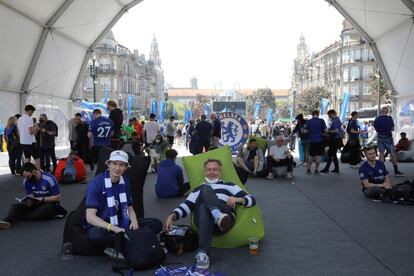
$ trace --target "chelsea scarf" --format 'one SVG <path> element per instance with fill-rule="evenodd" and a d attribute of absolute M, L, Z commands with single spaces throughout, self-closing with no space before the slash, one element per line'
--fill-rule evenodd
<path fill-rule="evenodd" d="M 104 177 L 105 175 L 105 187 L 107 198 L 107 203 L 109 211 L 110 221 L 111 224 L 117 226 L 127 229 L 129 225 L 129 219 L 127 199 L 126 192 L 126 185 L 122 176 L 119 181 L 118 187 L 119 197 L 119 204 L 118 208 L 121 208 L 122 220 L 121 224 L 118 221 L 118 214 L 116 206 L 114 194 L 113 195 L 112 183 L 109 175 L 109 171 L 106 171 Z"/>

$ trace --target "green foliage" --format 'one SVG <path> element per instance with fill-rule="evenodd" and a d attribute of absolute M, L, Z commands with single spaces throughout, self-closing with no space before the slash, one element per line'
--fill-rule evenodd
<path fill-rule="evenodd" d="M 302 93 L 296 96 L 296 114 L 294 115 L 302 113 L 304 115 L 308 115 L 312 113 L 312 111 L 316 110 L 320 110 L 321 106 L 322 98 L 325 98 L 330 99 L 331 94 L 330 93 L 325 87 L 313 87 L 303 91 Z"/>
<path fill-rule="evenodd" d="M 381 76 L 380 81 L 380 85 L 381 101 L 382 105 L 383 103 L 387 103 L 390 101 L 391 97 L 390 89 L 387 86 L 383 78 Z M 375 75 L 371 75 L 370 82 L 371 89 L 372 93 L 372 99 L 374 100 L 373 104 L 377 104 L 378 92 L 378 79 Z"/>
<path fill-rule="evenodd" d="M 279 118 L 285 118 L 289 117 L 289 102 L 286 100 L 276 100 L 275 102 L 276 110 L 277 114 L 278 112 Z"/>

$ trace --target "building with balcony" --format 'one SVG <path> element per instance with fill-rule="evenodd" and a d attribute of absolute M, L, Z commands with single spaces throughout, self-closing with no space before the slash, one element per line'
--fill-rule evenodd
<path fill-rule="evenodd" d="M 130 97 L 132 98 L 131 112 L 133 116 L 148 115 L 150 104 L 152 100 L 160 101 L 164 99 L 164 74 L 159 56 L 158 45 L 156 38 L 154 37 L 151 43 L 150 57 L 147 60 L 144 54 L 139 54 L 137 50 L 131 50 L 117 42 L 111 30 L 97 46 L 94 51 L 95 69 L 93 69 L 93 64 L 92 59 L 85 70 L 85 72 L 82 82 L 82 99 L 93 101 L 95 88 L 96 98 L 97 101 L 101 101 L 106 97 L 115 100 L 119 105 L 122 110 L 127 111 Z"/>

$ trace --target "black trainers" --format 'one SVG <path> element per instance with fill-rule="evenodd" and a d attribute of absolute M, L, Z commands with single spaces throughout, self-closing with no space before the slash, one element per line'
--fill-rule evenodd
<path fill-rule="evenodd" d="M 403 173 L 399 171 L 395 171 L 394 174 L 394 176 L 399 177 L 404 177 L 405 176 L 404 173 Z"/>
<path fill-rule="evenodd" d="M 317 170 L 315 170 L 314 173 L 314 175 L 320 175 L 320 172 Z"/>
<path fill-rule="evenodd" d="M 329 173 L 329 170 L 326 168 L 322 170 L 321 169 L 320 173 Z"/>
<path fill-rule="evenodd" d="M 333 173 L 339 173 L 339 169 L 334 169 L 330 172 Z"/>

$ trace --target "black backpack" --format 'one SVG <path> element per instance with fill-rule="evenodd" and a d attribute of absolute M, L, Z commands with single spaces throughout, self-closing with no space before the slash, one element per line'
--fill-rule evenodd
<path fill-rule="evenodd" d="M 115 240 L 115 250 L 122 253 L 130 269 L 135 270 L 143 270 L 159 266 L 163 262 L 166 257 L 166 254 L 158 239 L 157 235 L 150 229 L 146 228 L 140 228 L 136 230 L 125 229 L 125 233 L 121 232 L 116 235 Z M 117 260 L 115 265 L 112 267 L 113 271 L 122 274 L 122 267 L 119 267 Z"/>
<path fill-rule="evenodd" d="M 176 225 L 172 226 L 171 230 L 167 232 L 162 232 L 160 236 L 161 242 L 165 243 L 165 245 L 169 252 L 173 253 L 178 256 L 181 256 L 184 252 L 188 252 L 193 251 L 198 248 L 198 238 L 196 234 L 193 229 L 189 226 L 183 225 Z"/>

